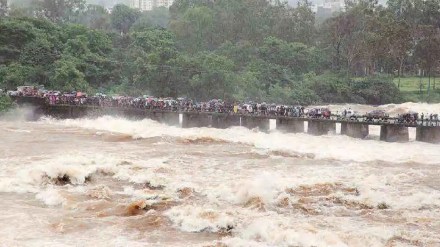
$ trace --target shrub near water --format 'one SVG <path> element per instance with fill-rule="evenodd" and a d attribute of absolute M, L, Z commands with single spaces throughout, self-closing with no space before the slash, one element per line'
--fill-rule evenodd
<path fill-rule="evenodd" d="M 0 113 L 7 111 L 8 109 L 12 107 L 13 104 L 11 99 L 7 96 L 0 96 Z"/>

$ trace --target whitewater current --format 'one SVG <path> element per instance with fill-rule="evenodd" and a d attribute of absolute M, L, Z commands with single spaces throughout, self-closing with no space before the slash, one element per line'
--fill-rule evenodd
<path fill-rule="evenodd" d="M 229 246 L 233 247 L 262 246 L 440 246 L 440 145 L 415 142 L 415 131 L 410 129 L 411 141 L 407 143 L 389 143 L 378 141 L 379 129 L 372 127 L 366 141 L 339 135 L 337 131 L 324 136 L 312 136 L 304 133 L 284 134 L 274 130 L 267 133 L 236 127 L 224 130 L 208 128 L 185 129 L 163 125 L 148 119 L 135 121 L 108 116 L 93 118 L 59 120 L 48 117 L 32 122 L 25 121 L 19 117 L 23 112 L 15 111 L 0 120 L 0 246 Z M 393 115 L 410 110 L 431 113 L 440 113 L 440 105 L 407 103 L 379 107 Z M 330 108 L 338 110 L 349 107 L 361 112 L 368 111 L 376 107 L 361 105 L 335 105 Z"/>

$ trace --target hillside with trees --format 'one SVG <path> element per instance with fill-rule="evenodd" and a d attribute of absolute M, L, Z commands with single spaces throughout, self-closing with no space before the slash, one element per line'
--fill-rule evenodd
<path fill-rule="evenodd" d="M 12 5 L 10 9 L 0 8 L 0 88 L 12 89 L 19 85 L 43 85 L 47 88 L 69 91 L 73 90 L 134 95 L 179 96 L 195 98 L 201 100 L 220 98 L 227 100 L 249 100 L 291 104 L 336 103 L 349 102 L 375 104 L 398 102 L 405 100 L 399 92 L 399 78 L 408 75 L 422 75 L 428 78 L 428 87 L 422 89 L 428 95 L 438 94 L 434 79 L 439 70 L 440 60 L 440 0 L 389 0 L 386 8 L 374 1 L 362 0 L 347 2 L 347 10 L 318 24 L 308 2 L 303 0 L 294 8 L 278 1 L 256 0 L 176 0 L 170 9 L 158 8 L 144 13 L 121 4 L 114 7 L 110 14 L 103 6 L 86 4 L 81 0 L 34 0 L 24 5 Z"/>

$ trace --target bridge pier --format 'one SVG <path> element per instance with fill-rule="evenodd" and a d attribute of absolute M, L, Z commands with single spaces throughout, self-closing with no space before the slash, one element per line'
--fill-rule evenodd
<path fill-rule="evenodd" d="M 252 118 L 244 120 L 242 119 L 240 120 L 241 117 L 237 115 L 219 114 L 213 113 L 214 114 L 202 113 L 183 113 L 182 126 L 184 128 L 210 127 L 215 128 L 224 129 L 235 126 L 240 126 L 240 123 L 246 127 L 253 128 L 257 127 L 264 128 L 262 124 L 257 120 L 252 119 Z M 175 120 L 178 125 L 179 123 L 179 115 L 180 114 L 176 113 L 176 117 L 173 121 Z"/>
<path fill-rule="evenodd" d="M 58 106 L 44 106 L 42 110 L 43 115 L 48 115 L 56 118 L 67 119 L 77 118 L 86 115 L 86 110 L 84 109 L 76 109 L 77 107 L 68 105 L 62 106 L 56 105 Z"/>
<path fill-rule="evenodd" d="M 346 122 L 342 122 L 341 125 L 341 133 L 342 135 L 346 135 L 353 138 L 358 138 L 362 139 L 366 138 L 369 134 L 369 125 L 365 124 L 355 123 Z"/>
<path fill-rule="evenodd" d="M 106 115 L 114 115 L 118 116 L 135 120 L 140 120 L 144 118 L 148 118 L 153 120 L 157 120 L 154 117 L 153 113 L 145 113 L 147 112 L 140 110 L 142 109 L 130 108 L 120 108 L 122 109 L 114 108 L 109 108 L 105 109 L 105 108 L 100 111 L 102 112 L 98 112 L 99 116 Z M 106 111 L 104 113 L 106 114 L 103 114 L 102 110 Z"/>
<path fill-rule="evenodd" d="M 289 133 L 303 133 L 304 131 L 304 120 L 297 119 L 277 118 L 276 121 L 276 129 L 282 132 Z"/>
<path fill-rule="evenodd" d="M 251 116 L 241 116 L 241 126 L 251 129 L 257 128 L 261 131 L 262 131 L 266 132 L 270 130 L 270 118 Z"/>
<path fill-rule="evenodd" d="M 70 118 L 79 118 L 86 117 L 88 112 L 86 108 L 71 106 L 70 107 Z"/>
<path fill-rule="evenodd" d="M 388 142 L 408 142 L 409 140 L 409 136 L 408 127 L 393 125 L 382 125 L 381 127 L 380 136 L 380 140 Z"/>
<path fill-rule="evenodd" d="M 307 131 L 309 134 L 318 136 L 321 135 L 327 135 L 329 131 L 335 132 L 336 128 L 336 122 L 317 120 L 309 120 L 308 123 L 308 131 Z"/>
<path fill-rule="evenodd" d="M 236 115 L 224 114 L 213 114 L 212 117 L 212 122 L 211 127 L 216 128 L 222 129 L 226 129 L 235 126 L 240 126 L 240 116 Z"/>
<path fill-rule="evenodd" d="M 153 120 L 157 121 L 160 123 L 167 124 L 172 126 L 176 126 L 176 127 L 180 126 L 179 117 L 179 113 L 177 112 L 152 112 L 152 114 L 150 114 L 150 118 Z"/>
<path fill-rule="evenodd" d="M 440 143 L 440 127 L 432 126 L 421 126 L 416 128 L 416 140 L 422 142 L 435 143 Z"/>
<path fill-rule="evenodd" d="M 212 115 L 197 113 L 193 113 L 185 112 L 187 113 L 183 113 L 182 126 L 182 128 L 192 128 L 207 127 L 211 127 L 212 125 Z"/>

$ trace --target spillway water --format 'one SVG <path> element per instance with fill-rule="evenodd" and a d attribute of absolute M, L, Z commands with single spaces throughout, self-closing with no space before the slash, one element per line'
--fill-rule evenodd
<path fill-rule="evenodd" d="M 93 119 L 58 120 L 46 117 L 36 122 L 27 122 L 13 117 L 19 113 L 12 113 L 0 122 L 0 246 L 335 246 L 440 246 L 440 146 L 412 141 L 408 143 L 387 143 L 378 141 L 378 130 L 373 128 L 367 140 L 359 140 L 335 134 L 320 137 L 301 134 L 264 133 L 239 127 L 222 130 L 206 128 L 183 129 L 160 124 L 150 120 L 134 121 L 109 116 Z M 411 109 L 421 112 L 440 112 L 440 105 L 409 104 L 381 106 L 393 115 Z M 357 111 L 370 111 L 372 106 L 353 105 Z M 333 109 L 341 109 L 348 106 L 329 106 Z"/>

